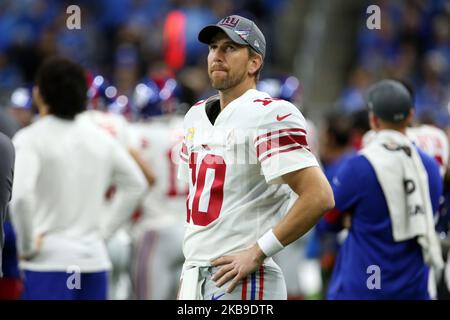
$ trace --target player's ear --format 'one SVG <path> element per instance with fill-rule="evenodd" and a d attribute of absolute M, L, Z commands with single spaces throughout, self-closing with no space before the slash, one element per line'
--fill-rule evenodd
<path fill-rule="evenodd" d="M 377 130 L 379 126 L 379 122 L 378 119 L 375 114 L 371 111 L 369 113 L 369 121 L 371 129 L 375 131 Z"/>
<path fill-rule="evenodd" d="M 249 66 L 248 70 L 251 75 L 255 74 L 261 67 L 262 65 L 262 59 L 261 55 L 257 54 L 251 54 L 249 58 Z"/>

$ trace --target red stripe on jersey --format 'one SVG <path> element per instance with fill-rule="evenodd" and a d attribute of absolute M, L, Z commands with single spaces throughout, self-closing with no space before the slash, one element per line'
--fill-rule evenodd
<path fill-rule="evenodd" d="M 188 162 L 188 158 L 187 147 L 185 143 L 183 141 L 182 146 L 182 147 L 180 151 L 180 156 L 181 160 L 185 161 L 183 162 Z"/>
<path fill-rule="evenodd" d="M 243 280 L 242 278 L 242 291 L 241 300 L 246 300 L 247 298 L 246 299 L 247 291 L 247 278 L 246 276 Z"/>
<path fill-rule="evenodd" d="M 334 208 L 326 213 L 324 216 L 325 221 L 330 224 L 334 224 L 338 223 L 341 217 L 342 217 L 341 213 L 338 209 Z"/>
<path fill-rule="evenodd" d="M 254 142 L 256 144 L 259 140 L 267 137 L 271 137 L 273 135 L 280 134 L 286 132 L 301 132 L 305 134 L 306 134 L 306 130 L 305 130 L 301 128 L 286 128 L 288 129 L 283 129 L 266 133 L 257 137 Z"/>
<path fill-rule="evenodd" d="M 188 163 L 188 159 L 187 155 L 184 155 L 184 154 L 180 152 L 180 159 L 185 162 Z"/>
<path fill-rule="evenodd" d="M 259 270 L 259 300 L 263 300 L 264 281 L 264 266 L 262 265 Z"/>
<path fill-rule="evenodd" d="M 442 157 L 438 155 L 437 155 L 434 157 L 436 161 L 437 161 L 440 166 L 442 166 L 444 164 L 443 161 Z"/>
<path fill-rule="evenodd" d="M 257 157 L 258 157 L 262 154 L 273 149 L 278 148 L 292 144 L 298 144 L 307 147 L 307 145 L 306 136 L 302 135 L 287 135 L 285 136 L 277 137 L 260 143 L 257 147 Z"/>
<path fill-rule="evenodd" d="M 296 146 L 282 150 L 278 150 L 270 153 L 263 157 L 260 161 L 261 162 L 262 162 L 273 156 L 277 154 L 283 153 L 295 150 L 303 148 L 303 146 Z"/>
<path fill-rule="evenodd" d="M 193 106 L 197 106 L 201 104 L 205 101 L 206 101 L 206 99 L 202 99 L 204 100 L 201 100 L 195 103 Z"/>

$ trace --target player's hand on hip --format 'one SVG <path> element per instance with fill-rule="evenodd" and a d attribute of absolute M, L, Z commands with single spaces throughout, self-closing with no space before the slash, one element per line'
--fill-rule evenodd
<path fill-rule="evenodd" d="M 220 267 L 218 271 L 210 278 L 215 282 L 217 287 L 220 287 L 231 280 L 229 285 L 226 290 L 227 293 L 231 293 L 239 283 L 243 279 L 251 273 L 256 271 L 263 262 L 266 257 L 257 244 L 253 245 L 255 246 L 231 256 L 223 256 L 216 259 L 211 262 L 214 267 Z"/>

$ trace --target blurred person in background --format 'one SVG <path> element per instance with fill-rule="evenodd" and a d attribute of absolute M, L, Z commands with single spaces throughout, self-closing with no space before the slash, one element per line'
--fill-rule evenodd
<path fill-rule="evenodd" d="M 31 125 L 19 131 L 13 139 L 17 152 L 11 214 L 17 238 L 20 266 L 24 273 L 23 299 L 107 299 L 108 271 L 111 267 L 104 240 L 109 238 L 131 214 L 145 189 L 145 179 L 132 158 L 114 140 L 92 124 L 77 120 L 77 115 L 86 109 L 87 87 L 84 70 L 78 65 L 62 58 L 51 58 L 40 67 L 33 93 L 33 100 L 39 111 L 41 118 Z M 110 213 L 107 217 L 101 215 L 105 190 L 112 184 L 120 185 Z"/>
<path fill-rule="evenodd" d="M 416 145 L 430 156 L 435 159 L 439 166 L 440 172 L 444 186 L 443 195 L 440 200 L 440 204 L 439 215 L 435 218 L 436 222 L 436 227 L 442 247 L 443 257 L 446 261 L 446 269 L 449 269 L 450 262 L 449 258 L 450 250 L 450 214 L 449 210 L 450 206 L 450 166 L 449 168 L 450 147 L 449 139 L 444 130 L 438 127 L 432 117 L 421 116 L 420 122 L 416 121 L 411 127 L 407 128 L 407 135 Z M 450 294 L 448 282 L 448 270 L 437 284 L 437 299 L 450 299 Z M 404 84 L 413 98 L 416 96 L 412 86 L 409 82 L 404 82 Z"/>
<path fill-rule="evenodd" d="M 442 193 L 442 182 L 439 172 L 439 166 L 432 158 L 416 147 L 406 135 L 406 130 L 413 117 L 413 104 L 411 96 L 403 84 L 392 80 L 385 80 L 372 85 L 367 94 L 371 127 L 376 133 L 371 142 L 356 155 L 348 160 L 338 171 L 334 178 L 332 184 L 336 202 L 336 215 L 326 223 L 334 224 L 337 230 L 345 225 L 350 230 L 340 249 L 328 290 L 328 299 L 425 299 L 436 298 L 436 281 L 439 277 L 443 267 L 441 248 L 435 229 L 434 216 L 439 207 L 439 199 Z"/>
<path fill-rule="evenodd" d="M 449 190 L 449 156 L 449 140 L 445 132 L 434 123 L 432 116 L 422 115 L 419 121 L 412 122 L 410 127 L 406 128 L 406 134 L 411 141 L 419 148 L 435 160 L 438 165 L 444 188 L 444 193 L 440 200 L 440 205 L 438 214 L 435 218 L 436 222 L 436 229 L 440 237 L 443 253 L 445 258 L 450 249 L 448 232 L 450 227 L 449 220 L 449 199 L 450 195 Z M 444 298 L 448 299 L 448 289 L 443 276 L 438 286 L 438 299 Z M 375 131 L 369 130 L 362 139 L 367 146 L 376 135 Z M 412 85 L 408 82 L 401 82 L 408 91 L 413 99 L 415 95 Z"/>
<path fill-rule="evenodd" d="M 330 183 L 332 183 L 333 178 L 341 167 L 351 158 L 355 155 L 355 150 L 352 143 L 353 131 L 353 121 L 352 117 L 341 112 L 336 111 L 326 115 L 319 134 L 320 148 L 320 158 L 324 173 Z M 345 232 L 338 234 L 323 232 L 327 229 L 322 227 L 327 224 L 322 220 L 332 219 L 336 213 L 334 208 L 326 214 L 315 228 L 314 233 L 308 244 L 308 254 L 319 256 L 323 280 L 323 288 L 326 289 L 330 280 L 336 257 L 340 244 L 345 237 Z"/>
<path fill-rule="evenodd" d="M 319 136 L 320 145 L 319 149 L 321 162 L 323 166 L 324 172 L 330 182 L 334 176 L 343 163 L 344 163 L 355 154 L 355 150 L 352 144 L 352 132 L 353 124 L 351 116 L 338 112 L 334 112 L 324 116 L 324 123 L 321 129 Z"/>
<path fill-rule="evenodd" d="M 21 295 L 23 287 L 22 278 L 19 269 L 18 259 L 17 255 L 16 238 L 15 232 L 10 217 L 9 210 L 6 210 L 5 220 L 3 225 L 4 231 L 4 249 L 2 253 L 2 258 L 3 264 L 2 266 L 3 276 L 0 280 L 0 299 L 19 299 Z M 4 110 L 0 107 L 0 132 L 6 133 L 10 139 L 15 133 L 20 129 L 30 124 L 34 114 L 31 107 L 31 91 L 25 88 L 19 87 L 11 95 L 9 106 Z"/>
<path fill-rule="evenodd" d="M 320 157 L 326 177 L 331 183 L 333 178 L 341 166 L 355 154 L 355 152 L 362 148 L 364 134 L 370 130 L 367 111 L 363 109 L 349 114 L 345 114 L 339 111 L 333 111 L 326 116 L 319 135 L 320 145 Z M 327 213 L 325 215 L 314 229 L 308 241 L 306 248 L 306 256 L 310 259 L 320 259 L 321 278 L 322 280 L 321 292 L 318 296 L 321 298 L 326 296 L 328 286 L 332 273 L 335 261 L 340 245 L 347 235 L 347 229 L 337 234 L 330 233 L 330 225 L 325 221 L 332 220 L 336 213 L 335 208 Z"/>
<path fill-rule="evenodd" d="M 0 131 L 7 135 L 8 137 L 12 138 L 19 129 L 24 127 L 30 124 L 33 118 L 34 114 L 32 108 L 31 95 L 31 91 L 27 88 L 23 87 L 19 87 L 12 91 L 10 98 L 8 102 L 5 107 L 0 106 Z"/>
<path fill-rule="evenodd" d="M 363 140 L 364 136 L 370 129 L 370 124 L 369 122 L 368 111 L 365 109 L 357 111 L 351 114 L 353 126 L 352 124 L 352 132 L 351 143 L 356 152 L 363 148 Z"/>
<path fill-rule="evenodd" d="M 415 122 L 410 128 L 407 128 L 407 135 L 419 148 L 435 159 L 439 166 L 444 187 L 443 196 L 441 197 L 439 215 L 436 219 L 436 227 L 442 247 L 443 257 L 446 261 L 446 270 L 438 285 L 438 290 L 437 295 L 438 299 L 450 299 L 449 275 L 448 272 L 450 264 L 450 211 L 450 169 L 449 165 L 450 155 L 450 145 L 449 138 L 443 129 L 438 127 L 432 117 L 422 117 L 419 123 Z M 406 87 L 414 99 L 415 94 L 413 88 L 408 82 L 403 82 Z"/>
<path fill-rule="evenodd" d="M 150 187 L 154 184 L 155 176 L 152 170 L 143 158 L 140 151 L 131 144 L 130 126 L 126 118 L 120 113 L 125 111 L 128 104 L 126 96 L 117 94 L 115 86 L 111 85 L 103 76 L 99 75 L 94 76 L 88 73 L 88 83 L 90 83 L 88 91 L 89 101 L 87 110 L 81 113 L 78 117 L 78 121 L 87 121 L 99 127 L 116 140 L 131 156 L 139 167 L 146 178 L 148 187 Z M 131 228 L 133 221 L 131 216 L 114 234 L 107 242 L 107 247 L 112 266 L 110 275 L 108 299 L 117 300 L 129 299 L 132 295 L 132 284 L 130 274 L 131 252 Z M 115 194 L 119 186 L 115 185 L 111 185 L 105 193 L 105 205 L 102 215 L 109 216 L 111 209 L 111 204 L 114 200 Z M 116 106 L 114 113 L 111 106 Z"/>
<path fill-rule="evenodd" d="M 135 107 L 139 114 L 139 120 L 130 125 L 135 148 L 139 150 L 145 160 L 153 169 L 155 173 L 155 184 L 147 193 L 142 203 L 141 214 L 133 230 L 133 253 L 132 268 L 135 297 L 140 300 L 164 300 L 175 299 L 184 259 L 182 247 L 188 185 L 176 178 L 183 134 L 183 113 L 177 108 L 182 107 L 178 98 L 180 93 L 179 85 L 174 78 L 157 78 L 149 78 L 138 84 L 133 95 Z"/>
<path fill-rule="evenodd" d="M 437 127 L 430 124 L 418 124 L 407 128 L 406 131 L 407 136 L 415 143 L 415 145 L 425 152 L 435 160 L 439 166 L 440 173 L 443 180 L 445 179 L 447 174 L 449 161 L 449 142 L 447 137 L 444 131 Z"/>
<path fill-rule="evenodd" d="M 440 173 L 443 180 L 447 179 L 449 167 L 448 168 L 450 153 L 450 149 L 448 137 L 442 129 L 441 129 L 434 123 L 433 118 L 430 114 L 423 114 L 418 120 L 412 121 L 406 129 L 406 134 L 416 146 L 433 158 L 439 166 Z M 376 133 L 373 129 L 366 132 L 363 137 L 363 145 L 367 146 L 376 135 Z M 411 84 L 406 81 L 399 81 L 409 93 L 412 101 L 414 101 L 415 93 Z"/>
<path fill-rule="evenodd" d="M 6 280 L 3 276 L 3 265 L 4 263 L 2 257 L 5 238 L 5 234 L 8 235 L 8 231 L 4 229 L 4 224 L 6 217 L 8 204 L 11 199 L 13 185 L 14 171 L 14 165 L 15 151 L 11 141 L 7 136 L 0 132 L 0 155 L 1 153 L 0 162 L 0 298 L 14 298 L 10 291 L 17 291 L 17 282 L 11 274 L 6 274 Z M 5 229 L 11 227 L 5 225 Z M 8 265 L 5 269 L 9 270 Z"/>
<path fill-rule="evenodd" d="M 20 129 L 20 126 L 18 122 L 8 111 L 7 108 L 1 107 L 0 105 L 0 132 L 1 132 L 7 136 L 7 137 L 12 138 L 15 133 Z"/>
<path fill-rule="evenodd" d="M 449 188 L 450 184 L 449 177 L 450 170 L 449 165 L 449 141 L 447 136 L 443 130 L 431 124 L 418 124 L 407 129 L 407 136 L 422 150 L 435 160 L 439 167 L 440 172 L 444 188 L 444 193 L 440 200 L 440 206 L 439 215 L 435 218 L 436 222 L 436 227 L 441 243 L 444 259 L 446 259 L 447 267 L 450 263 L 449 259 L 450 249 L 450 235 L 449 237 L 450 221 L 449 211 L 450 205 L 450 195 Z M 449 288 L 446 282 L 446 277 L 442 277 L 438 285 L 438 299 L 449 299 Z"/>
<path fill-rule="evenodd" d="M 20 87 L 15 89 L 11 95 L 10 103 L 8 111 L 19 124 L 19 128 L 23 128 L 29 125 L 33 122 L 36 112 L 32 104 L 32 93 L 31 88 L 24 87 Z"/>

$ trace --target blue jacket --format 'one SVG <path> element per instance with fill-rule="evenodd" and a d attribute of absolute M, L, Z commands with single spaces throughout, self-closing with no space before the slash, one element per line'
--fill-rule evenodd
<path fill-rule="evenodd" d="M 340 249 L 328 289 L 328 299 L 429 299 L 427 287 L 428 277 L 428 269 L 423 260 L 421 248 L 415 239 L 399 242 L 394 242 L 390 217 L 386 201 L 380 185 L 376 177 L 375 172 L 368 160 L 363 155 L 356 155 L 348 160 L 338 171 L 332 183 L 336 205 L 333 219 L 323 219 L 320 224 L 339 224 L 343 213 L 350 212 L 352 217 L 351 227 L 347 237 Z M 442 180 L 439 174 L 439 168 L 435 160 L 419 150 L 420 155 L 428 175 L 430 196 L 434 213 L 438 210 L 439 198 L 442 193 Z M 376 273 L 380 276 L 378 285 L 374 287 L 373 277 Z"/>

